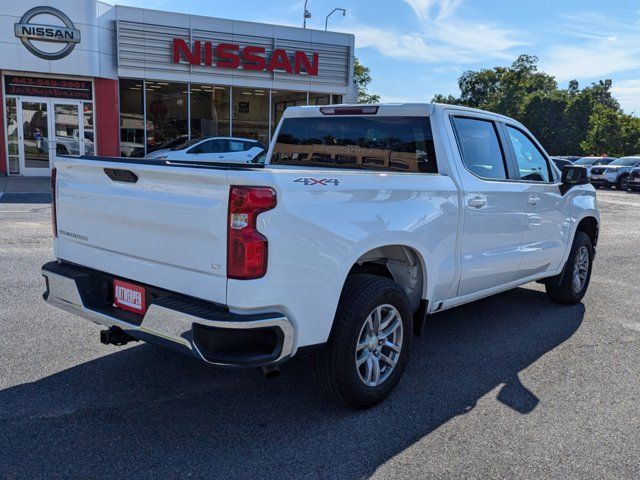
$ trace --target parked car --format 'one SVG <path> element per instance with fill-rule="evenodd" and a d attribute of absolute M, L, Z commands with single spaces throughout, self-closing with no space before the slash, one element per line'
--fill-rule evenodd
<path fill-rule="evenodd" d="M 640 156 L 633 156 L 629 157 L 622 157 L 604 166 L 591 167 L 590 181 L 596 188 L 613 186 L 620 190 L 627 190 L 628 186 L 629 174 L 634 168 L 640 166 Z"/>
<path fill-rule="evenodd" d="M 328 397 L 355 408 L 368 408 L 387 397 L 399 381 L 408 362 L 413 336 L 420 334 L 426 316 L 534 281 L 544 283 L 550 301 L 567 304 L 580 303 L 588 288 L 599 226 L 596 196 L 583 167 L 566 167 L 561 175 L 538 142 L 522 124 L 504 116 L 458 106 L 425 104 L 289 107 L 284 113 L 268 152 L 266 165 L 211 165 L 78 157 L 61 158 L 53 172 L 54 261 L 42 266 L 46 282 L 46 302 L 108 327 L 100 333 L 102 343 L 121 345 L 136 338 L 169 346 L 211 364 L 262 368 L 270 376 L 290 357 L 313 353 L 320 388 Z"/>
<path fill-rule="evenodd" d="M 218 163 L 250 163 L 263 152 L 266 150 L 265 146 L 261 143 L 257 141 L 243 138 L 223 137 L 204 137 L 190 140 L 166 149 L 160 149 L 149 154 L 144 158 L 151 159 L 158 159 L 180 161 L 215 162 Z"/>
<path fill-rule="evenodd" d="M 592 166 L 598 166 L 607 165 L 617 159 L 613 157 L 583 157 L 573 162 L 574 165 L 583 166 L 587 167 L 587 174 L 590 175 Z"/>
<path fill-rule="evenodd" d="M 552 160 L 561 172 L 563 168 L 564 167 L 573 165 L 573 164 L 570 160 L 560 157 L 551 157 Z"/>
<path fill-rule="evenodd" d="M 639 191 L 640 189 L 640 168 L 633 168 L 629 174 L 628 185 L 630 190 Z"/>

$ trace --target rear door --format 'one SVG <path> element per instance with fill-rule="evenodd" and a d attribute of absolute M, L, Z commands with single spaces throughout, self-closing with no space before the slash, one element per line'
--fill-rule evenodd
<path fill-rule="evenodd" d="M 518 126 L 506 124 L 504 127 L 510 151 L 526 205 L 525 229 L 523 239 L 523 256 L 520 270 L 523 276 L 529 276 L 541 272 L 558 268 L 564 256 L 570 233 L 570 204 L 568 198 L 560 193 L 560 178 L 551 167 L 550 161 L 541 148 L 529 134 Z"/>
<path fill-rule="evenodd" d="M 227 161 L 235 163 L 247 163 L 251 161 L 256 155 L 252 153 L 251 148 L 255 143 L 236 139 L 229 139 L 228 142 L 229 147 L 227 155 Z"/>
<path fill-rule="evenodd" d="M 461 260 L 462 268 L 458 296 L 468 295 L 508 283 L 519 278 L 519 268 L 522 256 L 521 245 L 524 226 L 525 204 L 522 192 L 523 186 L 514 179 L 509 167 L 506 147 L 498 125 L 491 116 L 479 114 L 468 114 L 462 115 L 452 114 L 450 118 L 458 146 L 458 160 L 456 164 L 464 193 L 464 210 Z"/>

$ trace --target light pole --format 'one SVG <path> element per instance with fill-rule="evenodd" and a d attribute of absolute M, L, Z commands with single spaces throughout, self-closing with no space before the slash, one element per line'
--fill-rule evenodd
<path fill-rule="evenodd" d="M 327 31 L 328 24 L 328 20 L 331 15 L 337 11 L 341 11 L 343 16 L 347 15 L 346 14 L 346 9 L 342 8 L 335 8 L 326 16 L 325 21 L 325 31 Z"/>
<path fill-rule="evenodd" d="M 307 10 L 307 6 L 308 0 L 305 0 L 304 6 L 303 21 L 303 28 L 306 28 L 306 20 L 309 18 L 311 18 L 311 13 Z"/>

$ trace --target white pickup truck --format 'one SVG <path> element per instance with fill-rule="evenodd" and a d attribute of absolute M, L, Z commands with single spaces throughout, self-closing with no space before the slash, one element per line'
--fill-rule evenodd
<path fill-rule="evenodd" d="M 297 107 L 287 109 L 276 131 L 264 165 L 179 164 L 163 160 L 112 158 L 58 158 L 53 175 L 54 254 L 57 260 L 42 266 L 47 286 L 44 298 L 50 303 L 107 327 L 100 336 L 103 343 L 122 344 L 136 338 L 173 347 L 214 365 L 263 367 L 268 375 L 275 374 L 281 364 L 295 356 L 313 351 L 319 388 L 331 398 L 355 408 L 367 408 L 383 400 L 397 384 L 408 361 L 412 336 L 420 334 L 425 317 L 535 280 L 544 283 L 550 299 L 562 303 L 579 303 L 588 287 L 600 223 L 595 194 L 583 167 L 569 166 L 561 173 L 526 128 L 512 119 L 482 111 L 446 105 L 408 104 L 353 106 Z"/>

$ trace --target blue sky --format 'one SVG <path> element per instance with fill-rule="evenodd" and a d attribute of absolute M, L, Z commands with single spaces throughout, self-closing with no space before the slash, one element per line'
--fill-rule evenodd
<path fill-rule="evenodd" d="M 614 95 L 620 100 L 626 112 L 640 115 L 640 2 L 628 0 L 538 0 L 534 1 L 476 0 L 334 0 L 328 1 L 308 0 L 308 8 L 312 14 L 307 27 L 323 29 L 326 15 L 336 6 L 348 9 L 345 18 L 338 13 L 330 18 L 329 29 L 354 33 L 356 37 L 356 54 L 364 64 L 370 67 L 374 80 L 369 91 L 381 94 L 384 101 L 429 101 L 435 93 L 458 95 L 457 79 L 464 70 L 510 64 L 521 52 L 539 56 L 541 69 L 555 76 L 562 87 L 575 77 L 582 86 L 606 77 L 613 80 Z M 304 1 L 290 0 L 109 0 L 114 3 L 210 16 L 289 25 L 301 26 Z"/>

